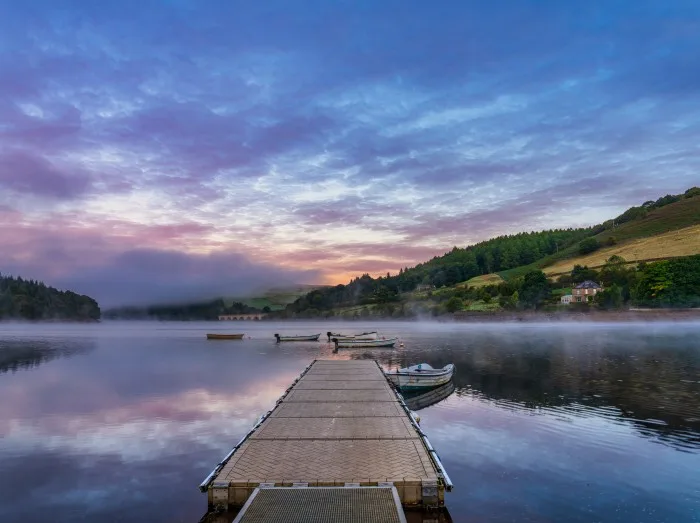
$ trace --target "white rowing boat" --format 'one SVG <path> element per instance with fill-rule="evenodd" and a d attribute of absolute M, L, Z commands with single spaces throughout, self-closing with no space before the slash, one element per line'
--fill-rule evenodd
<path fill-rule="evenodd" d="M 374 340 L 378 338 L 378 334 L 375 330 L 371 332 L 365 332 L 360 334 L 348 335 L 341 334 L 339 333 L 327 332 L 328 340 L 331 341 L 334 337 L 340 341 L 355 340 Z"/>
<path fill-rule="evenodd" d="M 305 341 L 318 341 L 321 334 L 307 335 L 302 335 L 282 336 L 278 334 L 274 334 L 278 342 L 282 342 Z"/>
<path fill-rule="evenodd" d="M 370 339 L 366 340 L 354 339 L 342 339 L 332 338 L 336 349 L 341 348 L 368 348 L 393 347 L 397 342 L 399 338 L 380 339 Z"/>
<path fill-rule="evenodd" d="M 386 375 L 399 389 L 406 390 L 437 387 L 450 381 L 453 375 L 455 367 L 453 364 L 449 364 L 441 369 L 436 369 L 426 363 L 423 363 L 406 368 L 385 372 Z"/>

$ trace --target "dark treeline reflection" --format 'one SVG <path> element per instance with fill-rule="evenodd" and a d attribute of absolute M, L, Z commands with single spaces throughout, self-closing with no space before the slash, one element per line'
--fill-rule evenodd
<path fill-rule="evenodd" d="M 601 416 L 619 422 L 632 423 L 642 434 L 681 450 L 700 450 L 700 350 L 696 349 L 697 340 L 681 335 L 635 336 L 634 331 L 619 329 L 597 332 L 595 327 L 576 326 L 571 333 L 533 330 L 526 335 L 490 330 L 454 336 L 447 342 L 427 336 L 423 344 L 413 343 L 402 352 L 379 355 L 383 364 L 389 366 L 404 366 L 424 361 L 440 367 L 448 363 L 457 365 L 454 380 L 457 395 L 470 395 L 496 402 L 504 408 L 531 409 L 565 408 L 571 414 Z M 370 356 L 357 354 L 360 358 Z"/>
<path fill-rule="evenodd" d="M 22 370 L 29 370 L 56 359 L 87 353 L 95 349 L 95 343 L 88 341 L 48 340 L 0 340 L 0 374 L 9 372 L 13 373 Z"/>

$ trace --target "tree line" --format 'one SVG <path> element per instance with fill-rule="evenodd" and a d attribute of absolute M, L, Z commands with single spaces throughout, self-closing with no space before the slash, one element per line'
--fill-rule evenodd
<path fill-rule="evenodd" d="M 420 285 L 438 288 L 453 285 L 471 278 L 532 263 L 545 256 L 572 245 L 591 234 L 591 228 L 584 229 L 570 229 L 523 233 L 498 237 L 464 248 L 455 247 L 449 252 L 412 268 L 401 269 L 397 275 L 375 278 L 365 274 L 352 280 L 349 284 L 314 290 L 286 307 L 286 316 L 292 316 L 310 309 L 319 311 L 346 306 L 389 303 L 399 301 L 400 293 L 413 291 Z"/>
<path fill-rule="evenodd" d="M 593 297 L 591 303 L 573 303 L 566 309 L 579 310 L 589 310 L 595 308 L 606 310 L 620 309 L 632 306 L 656 308 L 685 308 L 700 307 L 700 255 L 691 256 L 648 263 L 630 264 L 622 257 L 615 255 L 610 257 L 599 271 L 580 265 L 575 265 L 570 275 L 566 274 L 551 282 L 542 271 L 534 270 L 514 280 L 480 288 L 457 289 L 440 294 L 439 301 L 444 301 L 446 312 L 461 311 L 466 301 L 474 300 L 489 301 L 496 300 L 502 309 L 544 309 L 555 310 L 561 294 L 554 294 L 557 289 L 568 289 L 588 280 L 598 283 L 604 288 Z"/>
<path fill-rule="evenodd" d="M 35 280 L 26 280 L 19 277 L 4 276 L 0 274 L 0 319 L 49 320 L 84 321 L 95 321 L 100 319 L 101 312 L 97 302 L 91 297 L 74 293 L 70 291 L 62 291 Z"/>

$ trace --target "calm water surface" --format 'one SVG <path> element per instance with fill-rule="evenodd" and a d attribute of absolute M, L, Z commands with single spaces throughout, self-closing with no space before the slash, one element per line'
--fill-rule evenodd
<path fill-rule="evenodd" d="M 385 368 L 424 362 L 440 367 L 449 362 L 457 364 L 454 392 L 420 411 L 421 423 L 441 457 L 456 487 L 445 499 L 453 521 L 483 522 L 700 522 L 700 324 L 659 324 L 449 325 L 424 323 L 342 324 L 320 323 L 104 323 L 96 325 L 34 325 L 0 324 L 0 522 L 197 522 L 206 510 L 206 498 L 196 486 L 314 357 L 377 358 Z M 327 343 L 275 344 L 272 334 L 363 330 L 370 327 L 388 335 L 400 335 L 406 346 L 395 350 L 342 350 L 335 356 Z M 204 332 L 244 329 L 252 338 L 239 342 L 206 342 Z M 419 407 L 431 399 L 413 398 Z"/>

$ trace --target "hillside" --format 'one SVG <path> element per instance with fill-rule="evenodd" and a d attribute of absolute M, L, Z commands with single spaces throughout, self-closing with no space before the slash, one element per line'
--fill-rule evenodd
<path fill-rule="evenodd" d="M 81 295 L 68 291 L 63 291 L 47 286 L 42 282 L 0 275 L 0 320 L 14 319 L 36 320 L 75 321 L 95 321 L 100 319 L 101 313 L 97 302 L 89 296 Z"/>
<path fill-rule="evenodd" d="M 505 280 L 497 274 L 485 274 L 487 275 L 477 276 L 472 278 L 464 282 L 456 284 L 456 287 L 461 288 L 471 287 L 475 288 L 479 288 L 484 287 L 490 285 L 497 285 L 503 282 Z"/>
<path fill-rule="evenodd" d="M 366 274 L 353 280 L 347 284 L 313 291 L 295 301 L 277 315 L 281 317 L 310 317 L 339 315 L 357 317 L 377 315 L 401 316 L 470 310 L 475 311 L 490 311 L 522 306 L 540 307 L 547 303 L 557 303 L 554 295 L 569 292 L 564 279 L 559 287 L 550 283 L 541 271 L 553 277 L 567 274 L 577 265 L 587 265 L 589 269 L 602 268 L 602 274 L 612 282 L 618 280 L 620 297 L 609 298 L 615 303 L 628 303 L 642 273 L 634 274 L 636 262 L 680 258 L 700 253 L 700 188 L 693 188 L 680 195 L 668 195 L 629 209 L 613 219 L 589 228 L 544 231 L 502 236 L 463 248 L 455 247 L 444 255 L 386 277 L 373 278 Z M 543 279 L 535 279 L 523 282 L 523 276 L 539 273 Z M 598 278 L 599 274 L 593 270 L 581 272 L 589 278 Z M 611 257 L 615 260 L 611 267 L 604 266 Z M 619 268 L 632 264 L 631 272 Z M 696 303 L 686 297 L 682 303 Z M 528 295 L 520 295 L 524 285 Z M 656 265 L 647 270 L 657 270 Z"/>
<path fill-rule="evenodd" d="M 679 199 L 653 208 L 651 201 L 639 207 L 633 207 L 621 215 L 593 229 L 602 231 L 592 235 L 602 247 L 590 255 L 580 255 L 578 244 L 572 245 L 554 254 L 543 257 L 535 262 L 498 273 L 498 275 L 507 280 L 519 277 L 531 270 L 539 269 L 548 274 L 559 274 L 570 271 L 576 264 L 600 267 L 611 255 L 619 255 L 630 261 L 642 261 L 696 254 L 700 252 L 700 239 L 694 233 L 700 224 L 700 191 L 695 187 L 683 195 L 667 196 L 663 198 Z M 667 234 L 677 230 L 679 235 Z M 629 220 L 628 215 L 636 216 Z M 661 198 L 657 202 L 665 200 Z"/>
<path fill-rule="evenodd" d="M 281 310 L 301 297 L 314 290 L 326 287 L 321 285 L 300 285 L 269 289 L 256 296 L 250 297 L 235 297 L 224 300 L 228 303 L 238 302 L 254 308 L 262 310 L 267 308 L 271 311 L 276 311 Z"/>
<path fill-rule="evenodd" d="M 618 224 L 619 217 L 614 220 L 615 223 L 605 222 L 606 229 L 594 237 L 604 244 L 611 238 L 619 243 L 630 240 L 647 237 L 700 224 L 700 194 L 694 193 L 692 189 L 686 192 L 686 196 L 666 205 L 651 208 L 642 206 L 641 215 L 634 219 Z"/>
<path fill-rule="evenodd" d="M 628 262 L 652 261 L 678 257 L 688 256 L 700 253 L 700 224 L 648 237 L 639 237 L 614 246 L 602 248 L 590 254 L 576 256 L 559 261 L 543 268 L 544 272 L 549 276 L 559 275 L 570 272 L 575 265 L 585 265 L 592 268 L 601 268 L 611 256 L 621 256 Z"/>

